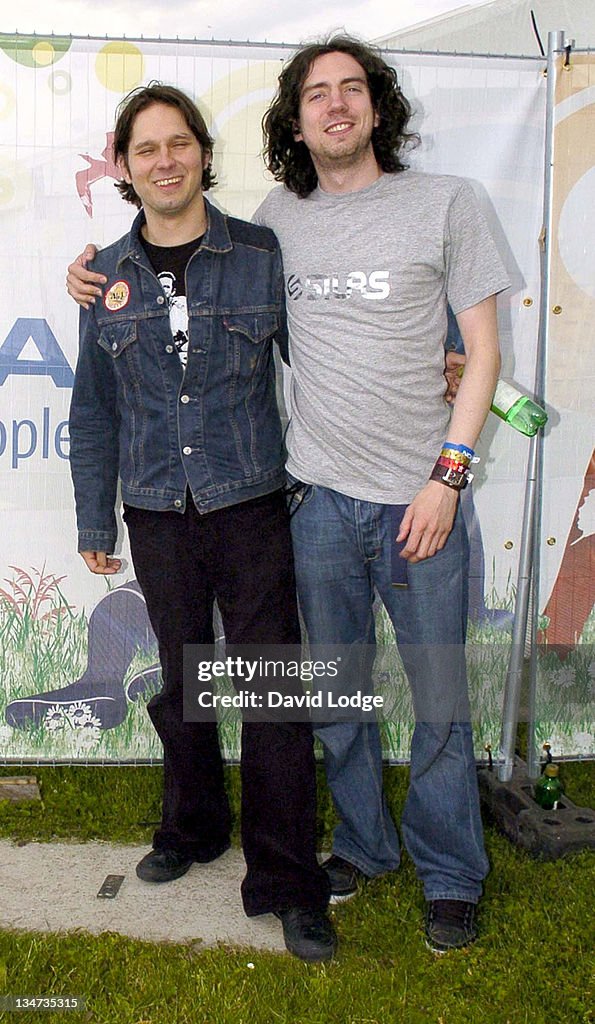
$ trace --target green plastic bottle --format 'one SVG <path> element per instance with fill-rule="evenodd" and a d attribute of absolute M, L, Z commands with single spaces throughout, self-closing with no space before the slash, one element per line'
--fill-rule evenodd
<path fill-rule="evenodd" d="M 535 790 L 534 794 L 537 804 L 545 810 L 553 810 L 557 809 L 558 803 L 562 796 L 564 791 L 559 775 L 559 768 L 557 764 L 549 763 L 545 767 L 543 773 L 535 785 Z"/>
<path fill-rule="evenodd" d="M 499 380 L 497 384 L 491 408 L 494 413 L 520 432 L 528 436 L 534 436 L 540 427 L 544 426 L 547 421 L 547 414 L 544 409 L 528 396 L 523 394 L 515 387 L 507 382 Z"/>

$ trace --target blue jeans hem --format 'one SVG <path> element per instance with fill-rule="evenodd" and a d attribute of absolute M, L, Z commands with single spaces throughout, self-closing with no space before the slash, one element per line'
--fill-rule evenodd
<path fill-rule="evenodd" d="M 358 854 L 353 854 L 345 847 L 341 848 L 333 844 L 332 853 L 350 863 L 369 879 L 382 876 L 390 872 L 398 870 L 401 861 L 397 859 L 395 863 L 387 865 L 385 864 L 381 867 L 374 865 L 369 861 L 364 861 Z"/>
<path fill-rule="evenodd" d="M 445 900 L 462 901 L 471 903 L 477 905 L 483 893 L 475 891 L 449 890 L 431 890 L 429 891 L 424 891 L 424 897 L 427 902 L 438 900 Z"/>

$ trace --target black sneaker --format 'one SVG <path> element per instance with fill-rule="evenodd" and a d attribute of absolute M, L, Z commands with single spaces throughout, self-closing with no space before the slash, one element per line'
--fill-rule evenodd
<path fill-rule="evenodd" d="M 194 857 L 173 848 L 153 849 L 141 859 L 136 868 L 136 875 L 144 881 L 155 883 L 167 882 L 183 876 L 189 869 L 194 862 Z"/>
<path fill-rule="evenodd" d="M 337 946 L 337 937 L 332 924 L 325 912 L 307 908 L 295 907 L 287 910 L 274 912 L 282 924 L 285 944 L 288 951 L 302 960 L 312 962 L 330 960 L 334 956 Z"/>
<path fill-rule="evenodd" d="M 333 854 L 320 865 L 328 876 L 331 887 L 331 892 L 329 902 L 334 905 L 347 901 L 357 894 L 359 882 L 365 880 L 367 876 L 355 866 L 341 857 Z"/>
<path fill-rule="evenodd" d="M 475 917 L 476 905 L 470 902 L 459 900 L 444 899 L 440 900 L 427 901 L 425 925 L 426 943 L 429 949 L 436 953 L 445 953 L 452 949 L 464 948 L 477 939 L 477 933 L 475 925 Z"/>

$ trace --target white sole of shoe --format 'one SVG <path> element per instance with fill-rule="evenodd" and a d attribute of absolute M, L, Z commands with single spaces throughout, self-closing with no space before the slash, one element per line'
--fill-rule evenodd
<path fill-rule="evenodd" d="M 352 899 L 357 895 L 357 891 L 355 891 L 350 893 L 342 895 L 336 894 L 331 894 L 329 901 L 329 905 L 339 905 L 343 903 L 347 902 Z"/>

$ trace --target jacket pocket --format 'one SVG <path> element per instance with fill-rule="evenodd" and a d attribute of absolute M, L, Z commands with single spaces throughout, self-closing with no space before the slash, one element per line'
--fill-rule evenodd
<path fill-rule="evenodd" d="M 136 320 L 127 320 L 129 321 L 113 322 L 101 325 L 100 332 L 98 339 L 98 344 L 114 358 L 118 358 L 131 344 L 137 340 L 137 324 Z"/>
<path fill-rule="evenodd" d="M 257 344 L 274 335 L 279 328 L 279 319 L 277 314 L 272 312 L 264 313 L 238 313 L 226 314 L 223 319 L 224 326 L 229 333 L 242 335 L 248 340 Z"/>

